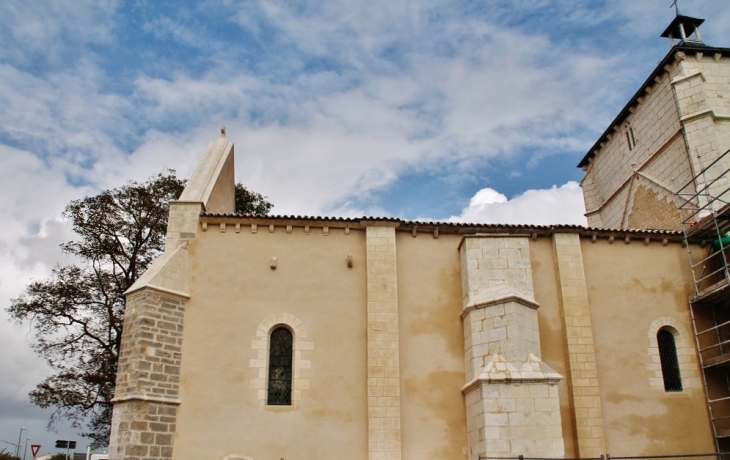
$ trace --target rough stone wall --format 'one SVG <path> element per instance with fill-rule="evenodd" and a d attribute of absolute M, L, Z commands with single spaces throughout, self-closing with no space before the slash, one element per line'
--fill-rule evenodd
<path fill-rule="evenodd" d="M 145 288 L 128 295 L 115 395 L 110 448 L 110 459 L 115 460 L 167 459 L 171 458 L 179 391 L 183 318 L 186 299 L 152 289 Z"/>
<path fill-rule="evenodd" d="M 122 432 L 120 443 L 115 445 L 110 445 L 110 459 L 143 460 L 171 459 L 176 422 L 177 404 L 161 403 L 139 400 L 131 400 L 116 405 L 113 413 L 112 430 L 112 439 L 117 439 Z"/>
<path fill-rule="evenodd" d="M 656 190 L 649 181 L 642 181 L 638 179 L 639 185 L 635 186 L 631 199 L 630 208 L 627 218 L 627 228 L 648 228 L 659 229 L 676 228 L 677 224 L 680 220 L 680 213 L 676 205 L 671 196 L 667 196 L 666 192 L 662 190 Z"/>

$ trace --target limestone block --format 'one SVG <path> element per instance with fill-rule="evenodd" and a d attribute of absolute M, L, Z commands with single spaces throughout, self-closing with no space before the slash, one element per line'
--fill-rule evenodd
<path fill-rule="evenodd" d="M 464 306 L 474 303 L 477 298 L 483 298 L 487 296 L 499 296 L 498 289 L 514 289 L 527 298 L 532 299 L 533 292 L 529 248 L 529 241 L 527 237 L 504 237 L 466 236 L 460 248 L 462 271 L 462 285 Z"/>
<path fill-rule="evenodd" d="M 553 240 L 561 308 L 565 324 L 565 335 L 567 346 L 569 377 L 569 387 L 574 403 L 577 429 L 578 454 L 583 457 L 597 457 L 605 451 L 605 435 L 603 429 L 603 420 L 600 414 L 601 403 L 599 395 L 598 381 L 595 377 L 596 363 L 593 341 L 593 335 L 580 247 L 580 240 L 578 234 L 555 234 Z M 588 409 L 598 409 L 597 411 L 579 410 L 583 408 Z M 586 426 L 591 430 L 579 429 Z"/>
<path fill-rule="evenodd" d="M 180 197 L 180 201 L 187 202 L 198 202 L 203 204 L 206 211 L 218 213 L 235 213 L 235 207 L 234 146 L 227 138 L 222 137 L 211 142 L 208 146 L 202 158 L 196 167 Z"/>
<path fill-rule="evenodd" d="M 464 387 L 467 417 L 467 432 L 471 458 L 522 455 L 533 457 L 560 457 L 564 455 L 564 450 L 557 384 L 562 377 L 533 354 L 529 354 L 524 361 L 509 361 L 499 354 L 490 357 L 487 364 L 475 379 Z"/>
<path fill-rule="evenodd" d="M 400 460 L 401 456 L 399 355 L 399 337 L 395 231 L 394 227 L 382 227 L 368 226 L 366 230 L 367 300 L 367 340 L 368 346 L 367 367 L 369 458 Z"/>

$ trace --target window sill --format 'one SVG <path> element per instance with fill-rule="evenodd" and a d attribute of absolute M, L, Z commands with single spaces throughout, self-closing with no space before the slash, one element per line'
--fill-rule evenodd
<path fill-rule="evenodd" d="M 295 402 L 293 400 L 292 405 L 266 405 L 266 404 L 262 406 L 264 410 L 270 411 L 273 412 L 286 412 L 290 411 L 297 410 L 297 406 Z"/>

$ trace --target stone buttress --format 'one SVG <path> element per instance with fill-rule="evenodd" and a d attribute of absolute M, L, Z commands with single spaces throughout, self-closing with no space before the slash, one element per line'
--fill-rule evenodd
<path fill-rule="evenodd" d="M 367 328 L 368 454 L 368 459 L 400 460 L 402 455 L 401 434 L 401 409 L 398 310 L 398 296 L 395 227 L 387 222 L 374 222 L 366 222 L 367 256 Z"/>
<path fill-rule="evenodd" d="M 563 457 L 564 451 L 557 384 L 563 377 L 541 361 L 541 355 L 537 312 L 538 304 L 534 301 L 528 237 L 516 236 L 465 236 L 460 246 L 462 273 L 463 310 L 462 314 L 465 342 L 466 383 L 462 391 L 465 396 L 469 458 L 525 455 L 531 457 Z"/>
<path fill-rule="evenodd" d="M 181 403 L 179 396 L 180 373 L 184 315 L 189 289 L 188 245 L 197 235 L 200 212 L 235 213 L 235 189 L 233 155 L 233 144 L 226 140 L 223 130 L 221 138 L 211 142 L 178 201 L 171 202 L 165 252 L 126 293 L 126 308 L 118 368 L 109 450 L 111 460 L 136 460 L 145 459 L 168 460 L 172 458 L 178 407 Z"/>

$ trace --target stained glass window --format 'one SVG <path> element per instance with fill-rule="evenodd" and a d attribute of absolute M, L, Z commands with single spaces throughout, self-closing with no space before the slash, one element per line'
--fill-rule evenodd
<path fill-rule="evenodd" d="M 669 330 L 663 329 L 658 332 L 657 337 L 661 364 L 662 374 L 664 382 L 665 391 L 670 392 L 678 392 L 683 390 L 674 336 Z"/>
<path fill-rule="evenodd" d="M 293 338 L 292 334 L 286 327 L 280 327 L 272 331 L 270 338 L 269 371 L 267 405 L 291 405 L 292 371 L 292 360 Z"/>

